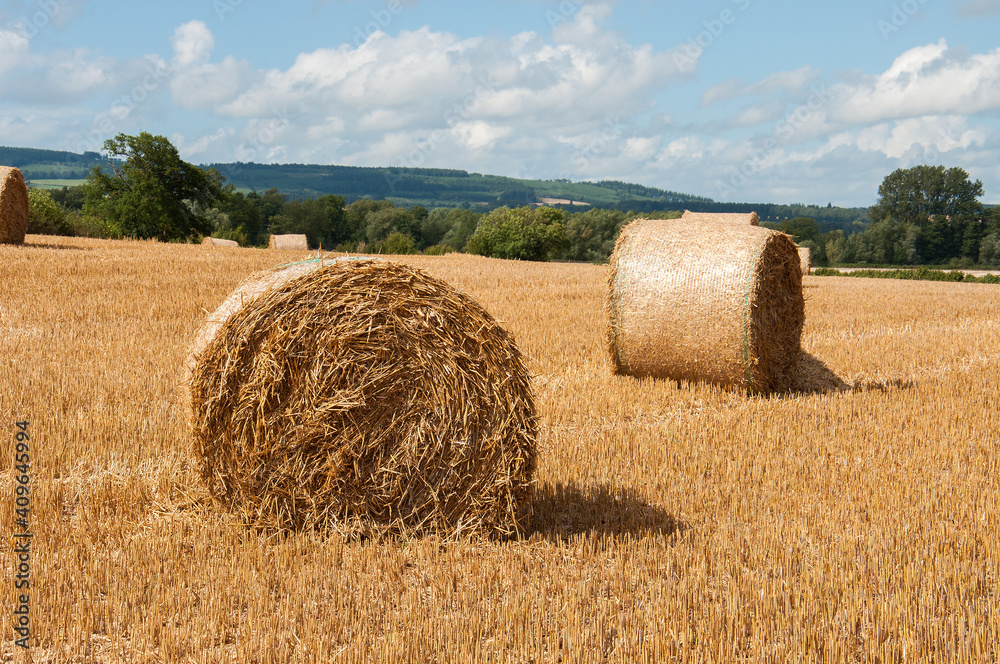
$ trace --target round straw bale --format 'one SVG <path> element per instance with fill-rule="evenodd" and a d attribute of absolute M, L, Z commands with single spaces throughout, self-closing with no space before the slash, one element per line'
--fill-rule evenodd
<path fill-rule="evenodd" d="M 230 247 L 230 248 L 239 246 L 238 242 L 232 240 L 210 237 L 205 237 L 202 244 L 207 246 Z"/>
<path fill-rule="evenodd" d="M 681 218 L 687 221 L 717 221 L 758 226 L 758 217 L 756 212 L 744 213 L 720 213 L 692 212 L 686 209 Z"/>
<path fill-rule="evenodd" d="M 797 251 L 800 259 L 801 271 L 804 276 L 809 274 L 811 269 L 811 251 L 809 247 L 797 247 Z"/>
<path fill-rule="evenodd" d="M 332 528 L 350 535 L 437 533 L 449 537 L 475 533 L 496 537 L 520 532 L 528 515 L 536 460 L 536 417 L 527 369 L 512 338 L 480 305 L 443 282 L 413 268 L 379 259 L 300 262 L 253 275 L 222 304 L 198 334 L 187 363 L 194 448 L 210 492 L 252 525 L 282 528 Z"/>
<path fill-rule="evenodd" d="M 729 386 L 741 386 L 755 394 L 787 388 L 789 374 L 799 357 L 804 308 L 799 260 L 794 243 L 788 235 L 758 227 L 727 222 L 638 219 L 622 229 L 611 257 L 607 306 L 609 317 L 608 341 L 616 373 L 684 380 L 703 380 Z"/>
<path fill-rule="evenodd" d="M 18 168 L 8 167 L 0 167 L 0 244 L 23 244 L 28 226 L 29 200 L 27 187 L 22 173 Z"/>
<path fill-rule="evenodd" d="M 303 234 L 285 234 L 281 235 L 271 235 L 269 241 L 269 249 L 284 250 L 307 251 L 308 247 L 307 235 Z"/>

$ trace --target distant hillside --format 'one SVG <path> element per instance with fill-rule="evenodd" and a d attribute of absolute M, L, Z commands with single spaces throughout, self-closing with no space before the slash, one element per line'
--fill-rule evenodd
<path fill-rule="evenodd" d="M 57 179 L 84 179 L 94 165 L 103 165 L 107 161 L 97 152 L 87 152 L 80 154 L 70 152 L 16 147 L 0 147 L 0 165 L 18 167 L 28 180 Z"/>
<path fill-rule="evenodd" d="M 263 192 L 274 187 L 291 198 L 313 198 L 328 194 L 342 195 L 349 203 L 361 198 L 386 199 L 402 206 L 420 205 L 429 209 L 444 207 L 462 207 L 484 210 L 504 205 L 512 206 L 555 201 L 568 201 L 562 206 L 575 212 L 597 207 L 644 214 L 686 209 L 705 212 L 756 212 L 763 222 L 775 222 L 799 216 L 816 218 L 822 232 L 840 228 L 849 234 L 863 229 L 868 220 L 866 208 L 845 208 L 763 203 L 721 203 L 705 197 L 619 181 L 577 182 L 566 180 L 527 180 L 452 169 L 291 164 L 265 164 L 236 162 L 207 164 L 220 171 L 238 190 Z M 96 152 L 76 153 L 32 148 L 0 147 L 0 165 L 18 166 L 30 181 L 47 181 L 50 188 L 76 184 L 87 176 L 92 167 L 106 165 L 106 159 Z"/>
<path fill-rule="evenodd" d="M 546 181 L 528 180 L 449 169 L 385 167 L 323 166 L 318 165 L 237 163 L 210 163 L 238 188 L 261 190 L 274 187 L 293 197 L 310 198 L 326 194 L 342 195 L 349 202 L 361 198 L 389 199 L 400 205 L 422 205 L 429 208 L 436 207 L 518 205 L 540 202 L 542 198 L 560 199 L 602 207 L 620 207 L 624 201 L 635 200 L 653 206 L 688 201 L 710 201 L 706 198 L 621 182 L 575 183 L 565 180 Z"/>

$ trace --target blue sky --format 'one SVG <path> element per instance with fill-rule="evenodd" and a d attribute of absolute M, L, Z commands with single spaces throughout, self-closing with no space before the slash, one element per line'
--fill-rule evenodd
<path fill-rule="evenodd" d="M 674 0 L 554 1 L 305 0 L 266 4 L 257 0 L 114 0 L 0 0 L 0 145 L 99 151 L 105 138 L 142 131 L 165 135 L 194 163 L 241 161 L 442 167 L 536 179 L 621 180 L 733 201 L 870 206 L 883 177 L 893 170 L 925 163 L 961 167 L 983 182 L 986 202 L 1000 204 L 1000 0 L 850 0 L 820 3 L 737 0 L 685 3 Z"/>

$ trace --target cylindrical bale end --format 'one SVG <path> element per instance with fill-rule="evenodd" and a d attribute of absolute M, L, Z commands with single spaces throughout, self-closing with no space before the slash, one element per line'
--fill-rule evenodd
<path fill-rule="evenodd" d="M 522 532 L 528 518 L 536 459 L 536 416 L 527 370 L 513 339 L 480 305 L 443 282 L 413 268 L 379 259 L 300 262 L 252 276 L 223 303 L 200 331 L 188 361 L 193 448 L 211 494 L 253 525 L 283 528 L 331 528 L 353 535 L 434 533 L 449 537 L 469 535 L 504 536 Z"/>
<path fill-rule="evenodd" d="M 0 244 L 23 244 L 28 226 L 29 204 L 28 190 L 22 173 L 18 168 L 8 167 L 0 167 Z"/>
<path fill-rule="evenodd" d="M 804 309 L 799 258 L 793 240 L 785 234 L 750 225 L 738 225 L 727 222 L 639 219 L 622 229 L 611 258 L 606 306 L 609 318 L 608 342 L 615 371 L 621 374 L 707 382 L 746 388 L 750 393 L 764 393 L 786 388 L 791 371 L 799 359 Z"/>

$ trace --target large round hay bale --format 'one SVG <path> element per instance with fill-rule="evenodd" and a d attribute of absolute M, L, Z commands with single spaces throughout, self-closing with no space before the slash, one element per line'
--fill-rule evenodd
<path fill-rule="evenodd" d="M 305 261 L 253 275 L 225 301 L 199 333 L 188 361 L 194 451 L 211 494 L 237 511 L 247 523 L 269 527 L 330 527 L 352 535 L 434 533 L 449 537 L 467 534 L 510 535 L 525 526 L 536 461 L 536 416 L 526 368 L 513 339 L 479 304 L 441 281 L 411 267 L 380 260 L 343 259 L 335 262 Z"/>
<path fill-rule="evenodd" d="M 22 173 L 18 168 L 8 167 L 0 167 L 0 244 L 23 244 L 28 226 L 29 202 L 27 187 Z"/>
<path fill-rule="evenodd" d="M 811 269 L 811 251 L 809 247 L 797 247 L 797 251 L 799 256 L 802 275 L 804 276 L 809 274 Z"/>
<path fill-rule="evenodd" d="M 269 241 L 269 248 L 279 250 L 308 251 L 308 245 L 307 236 L 304 234 L 283 234 L 281 235 L 271 235 Z"/>
<path fill-rule="evenodd" d="M 609 317 L 609 346 L 617 373 L 683 380 L 703 380 L 729 386 L 740 386 L 755 394 L 786 388 L 791 371 L 799 357 L 804 308 L 799 260 L 794 242 L 785 234 L 750 225 L 737 225 L 727 222 L 639 219 L 623 228 L 611 257 L 607 306 Z"/>
<path fill-rule="evenodd" d="M 720 213 L 692 212 L 686 209 L 681 218 L 687 221 L 712 222 L 725 222 L 739 224 L 746 224 L 756 226 L 760 225 L 756 212 L 744 213 Z"/>

